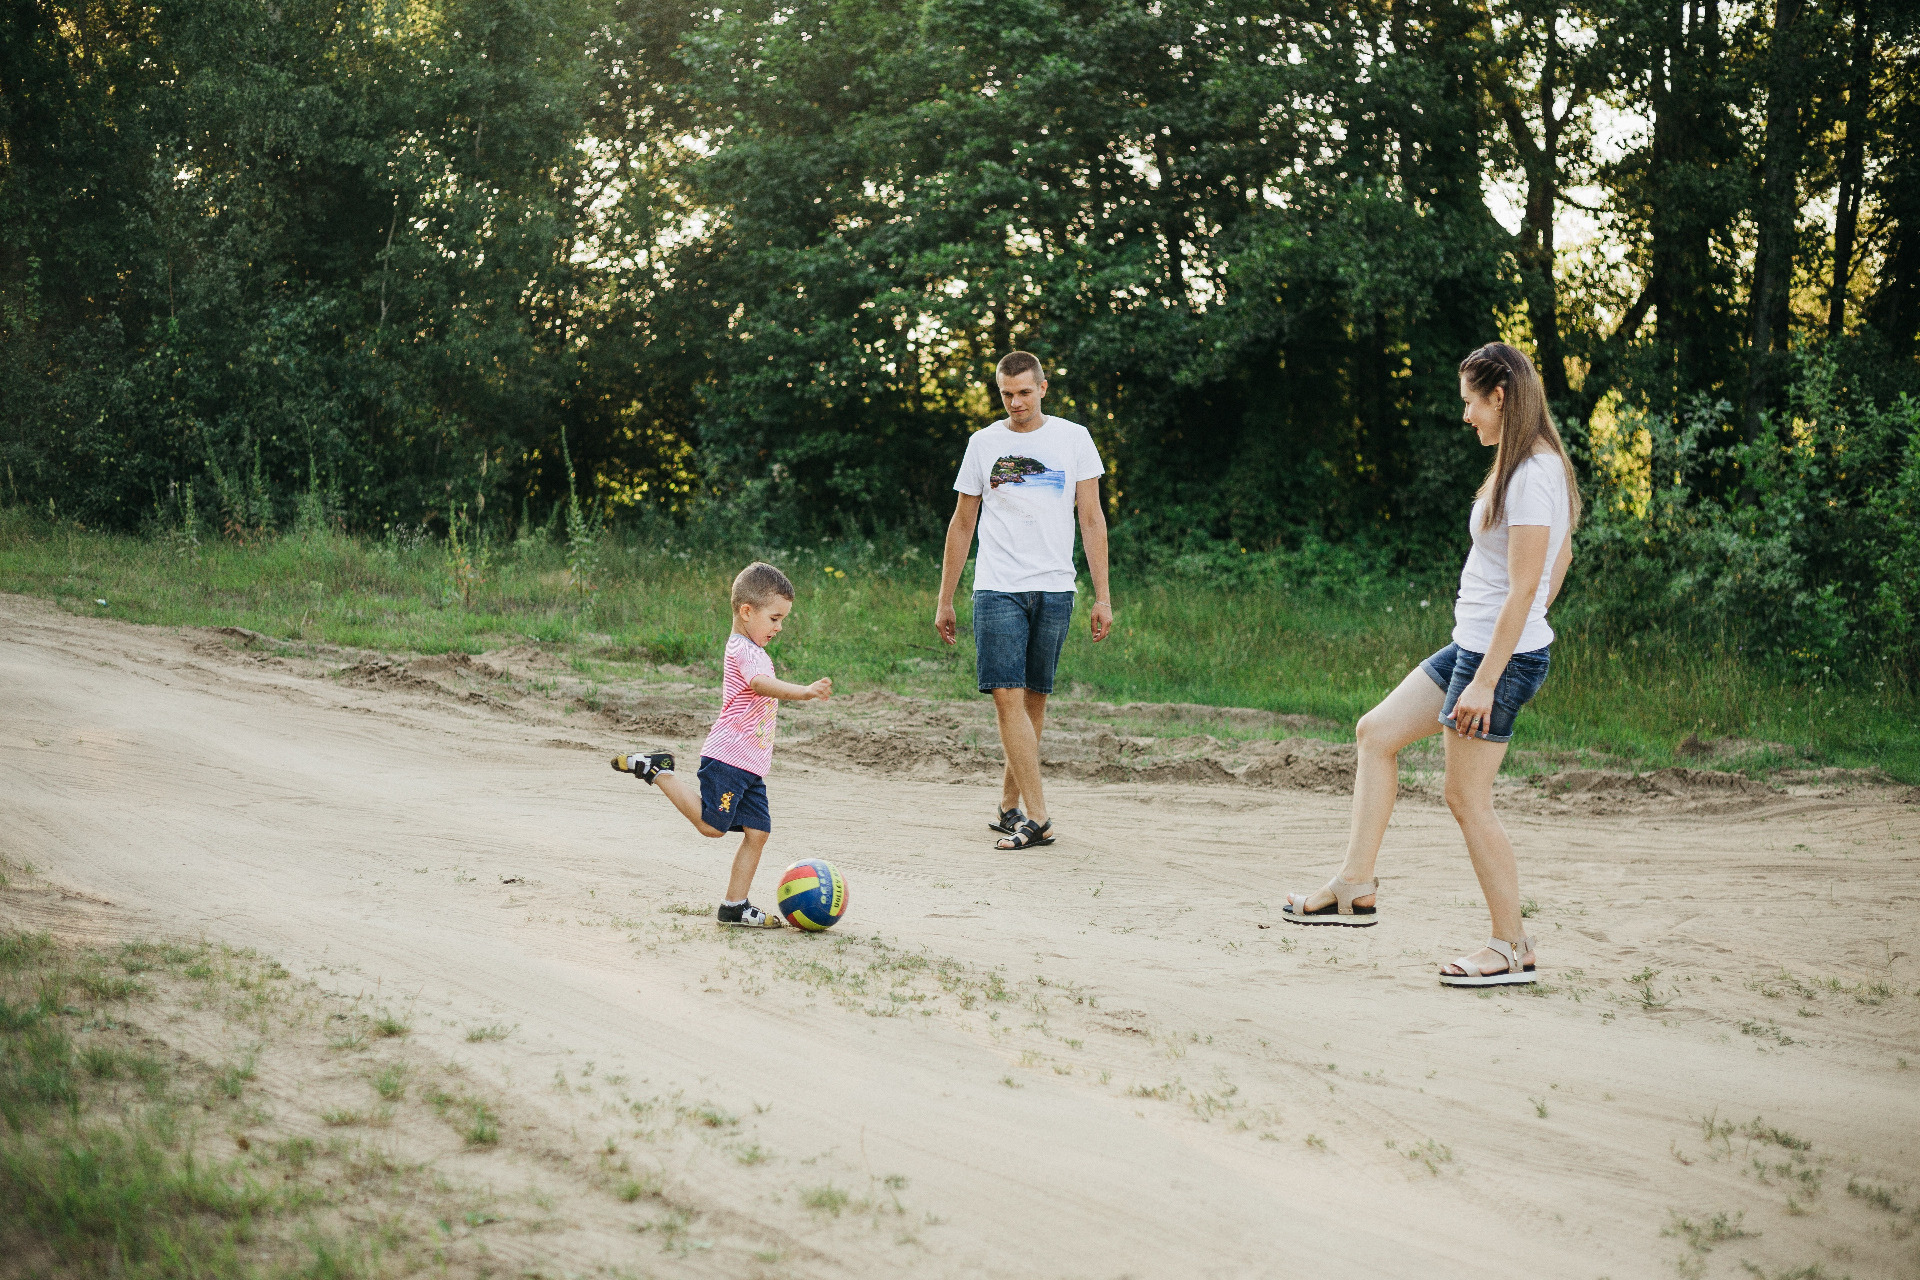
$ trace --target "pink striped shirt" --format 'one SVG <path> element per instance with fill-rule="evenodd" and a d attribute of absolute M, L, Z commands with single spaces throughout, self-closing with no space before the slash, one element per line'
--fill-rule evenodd
<path fill-rule="evenodd" d="M 743 635 L 734 632 L 727 641 L 723 669 L 723 707 L 702 748 L 701 754 L 764 777 L 770 770 L 775 735 L 778 700 L 756 694 L 749 683 L 757 676 L 774 676 L 774 667 L 766 651 Z"/>

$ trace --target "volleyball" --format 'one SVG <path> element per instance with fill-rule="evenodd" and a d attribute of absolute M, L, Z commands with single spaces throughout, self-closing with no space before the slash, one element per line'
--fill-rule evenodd
<path fill-rule="evenodd" d="M 846 912 L 848 893 L 845 881 L 832 864 L 820 859 L 808 859 L 794 864 L 783 873 L 778 888 L 778 909 L 788 923 L 806 931 L 822 931 L 836 924 Z"/>

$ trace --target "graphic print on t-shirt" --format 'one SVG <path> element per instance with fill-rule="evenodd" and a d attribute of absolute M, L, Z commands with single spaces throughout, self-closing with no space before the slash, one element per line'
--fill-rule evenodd
<path fill-rule="evenodd" d="M 992 467 L 989 478 L 990 489 L 997 491 L 1004 485 L 1028 486 L 1063 491 L 1065 487 L 1065 470 L 1048 470 L 1043 464 L 1029 457 L 1009 455 L 1000 458 Z"/>

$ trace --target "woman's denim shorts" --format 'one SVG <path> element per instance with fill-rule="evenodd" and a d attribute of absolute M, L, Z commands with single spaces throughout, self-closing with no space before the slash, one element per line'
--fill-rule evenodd
<path fill-rule="evenodd" d="M 973 625 L 976 647 L 978 688 L 984 693 L 1003 688 L 1023 688 L 1050 695 L 1058 660 L 1070 628 L 1075 592 L 1005 592 L 978 590 L 973 593 Z"/>
<path fill-rule="evenodd" d="M 1517 716 L 1522 707 L 1535 696 L 1547 677 L 1550 663 L 1550 646 L 1511 656 L 1496 685 L 1490 730 L 1470 735 L 1487 741 L 1503 743 L 1510 741 Z M 1473 679 L 1485 655 L 1450 644 L 1422 662 L 1421 667 L 1446 694 L 1439 720 L 1450 729 L 1454 728 L 1453 712 L 1457 699 Z"/>

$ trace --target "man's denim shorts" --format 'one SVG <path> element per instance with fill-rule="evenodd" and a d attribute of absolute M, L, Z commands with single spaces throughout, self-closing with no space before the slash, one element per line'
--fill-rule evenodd
<path fill-rule="evenodd" d="M 978 688 L 984 693 L 1003 688 L 1023 688 L 1045 694 L 1052 692 L 1057 663 L 1070 628 L 1075 592 L 1005 592 L 978 590 L 973 593 L 973 625 L 976 647 Z"/>
<path fill-rule="evenodd" d="M 1538 691 L 1546 679 L 1550 663 L 1549 647 L 1512 655 L 1496 684 L 1490 731 L 1472 733 L 1472 737 L 1502 743 L 1510 741 L 1519 711 Z M 1473 679 L 1484 656 L 1451 643 L 1422 662 L 1421 667 L 1446 694 L 1439 720 L 1450 729 L 1454 728 L 1453 712 L 1456 701 Z"/>
<path fill-rule="evenodd" d="M 765 782 L 761 776 L 723 761 L 701 756 L 697 774 L 702 799 L 702 820 L 715 829 L 722 831 L 758 830 L 771 832 L 770 813 Z"/>

